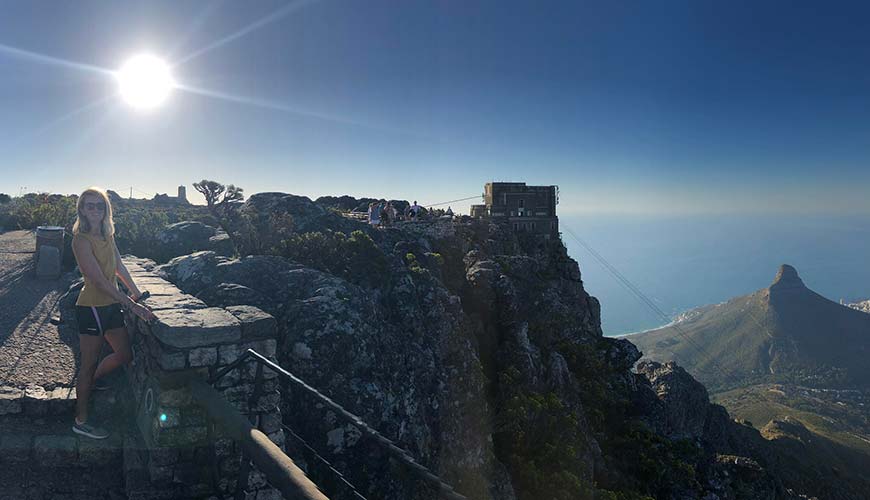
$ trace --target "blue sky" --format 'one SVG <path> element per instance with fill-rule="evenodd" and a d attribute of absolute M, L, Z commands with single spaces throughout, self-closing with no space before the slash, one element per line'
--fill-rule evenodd
<path fill-rule="evenodd" d="M 274 190 L 311 196 L 348 194 L 416 199 L 425 204 L 476 195 L 488 180 L 515 180 L 561 186 L 560 213 L 870 213 L 870 56 L 870 32 L 865 25 L 870 8 L 859 3 L 777 2 L 536 2 L 384 1 L 226 2 L 2 2 L 0 12 L 0 192 L 17 194 L 20 189 L 72 193 L 94 183 L 139 196 L 174 190 L 206 177 L 242 186 L 247 193 Z M 119 101 L 112 75 L 56 62 L 62 60 L 113 70 L 139 52 L 150 52 L 177 64 L 173 74 L 181 84 L 211 91 L 221 99 L 178 90 L 163 107 L 143 114 Z"/>

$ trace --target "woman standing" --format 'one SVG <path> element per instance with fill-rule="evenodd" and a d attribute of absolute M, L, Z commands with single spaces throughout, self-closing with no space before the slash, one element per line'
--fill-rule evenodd
<path fill-rule="evenodd" d="M 79 331 L 81 361 L 76 383 L 77 398 L 75 423 L 72 430 L 76 433 L 96 439 L 108 438 L 108 431 L 88 423 L 88 401 L 96 379 L 131 361 L 132 357 L 128 336 L 124 321 L 123 310 L 129 310 L 147 322 L 156 318 L 153 312 L 136 302 L 141 294 L 122 261 L 114 240 L 114 226 L 109 198 L 104 190 L 92 187 L 83 192 L 77 201 L 77 218 L 73 228 L 73 239 L 72 248 L 79 268 L 84 278 L 84 285 L 76 303 L 76 314 Z M 97 364 L 103 338 L 111 345 L 113 352 Z M 119 277 L 133 296 L 128 296 L 119 290 L 116 282 Z"/>

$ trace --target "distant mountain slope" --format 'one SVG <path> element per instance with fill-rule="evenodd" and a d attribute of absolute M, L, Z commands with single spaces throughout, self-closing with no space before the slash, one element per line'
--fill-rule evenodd
<path fill-rule="evenodd" d="M 870 362 L 867 358 L 870 338 L 870 315 L 833 302 L 807 288 L 792 266 L 782 264 L 773 283 L 768 287 L 714 306 L 705 306 L 686 313 L 674 324 L 627 337 L 644 353 L 644 358 L 660 361 L 675 360 L 713 391 L 761 382 L 790 382 L 813 386 L 870 388 Z"/>

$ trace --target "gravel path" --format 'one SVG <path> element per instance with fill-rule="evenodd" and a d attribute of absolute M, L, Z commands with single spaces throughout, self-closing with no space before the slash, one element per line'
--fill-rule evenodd
<path fill-rule="evenodd" d="M 13 231 L 0 234 L 0 386 L 24 387 L 28 385 L 38 385 L 50 390 L 60 385 L 69 386 L 74 384 L 74 378 L 77 368 L 78 336 L 70 324 L 54 325 L 49 321 L 52 315 L 57 315 L 57 301 L 69 286 L 69 276 L 54 280 L 36 279 L 32 257 L 35 249 L 35 237 L 32 231 Z"/>

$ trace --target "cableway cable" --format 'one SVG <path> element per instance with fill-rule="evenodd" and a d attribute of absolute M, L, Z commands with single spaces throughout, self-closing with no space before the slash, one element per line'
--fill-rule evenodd
<path fill-rule="evenodd" d="M 637 287 L 586 242 L 580 238 L 568 227 L 563 224 L 563 229 L 576 241 L 582 246 L 621 284 L 639 300 L 667 323 L 672 323 L 671 319 Z M 702 361 L 705 357 L 710 364 L 726 381 L 738 386 L 740 385 L 740 380 L 720 365 L 712 355 L 708 354 L 704 348 L 693 340 L 677 323 L 669 325 L 694 349 L 702 356 Z M 695 367 L 701 371 L 698 363 L 694 363 Z M 677 355 L 669 349 L 672 354 Z"/>
<path fill-rule="evenodd" d="M 453 200 L 438 203 L 423 205 L 425 207 L 434 207 L 446 205 L 453 203 L 464 201 L 468 201 L 469 200 L 482 198 L 482 195 L 477 195 L 464 198 Z"/>

